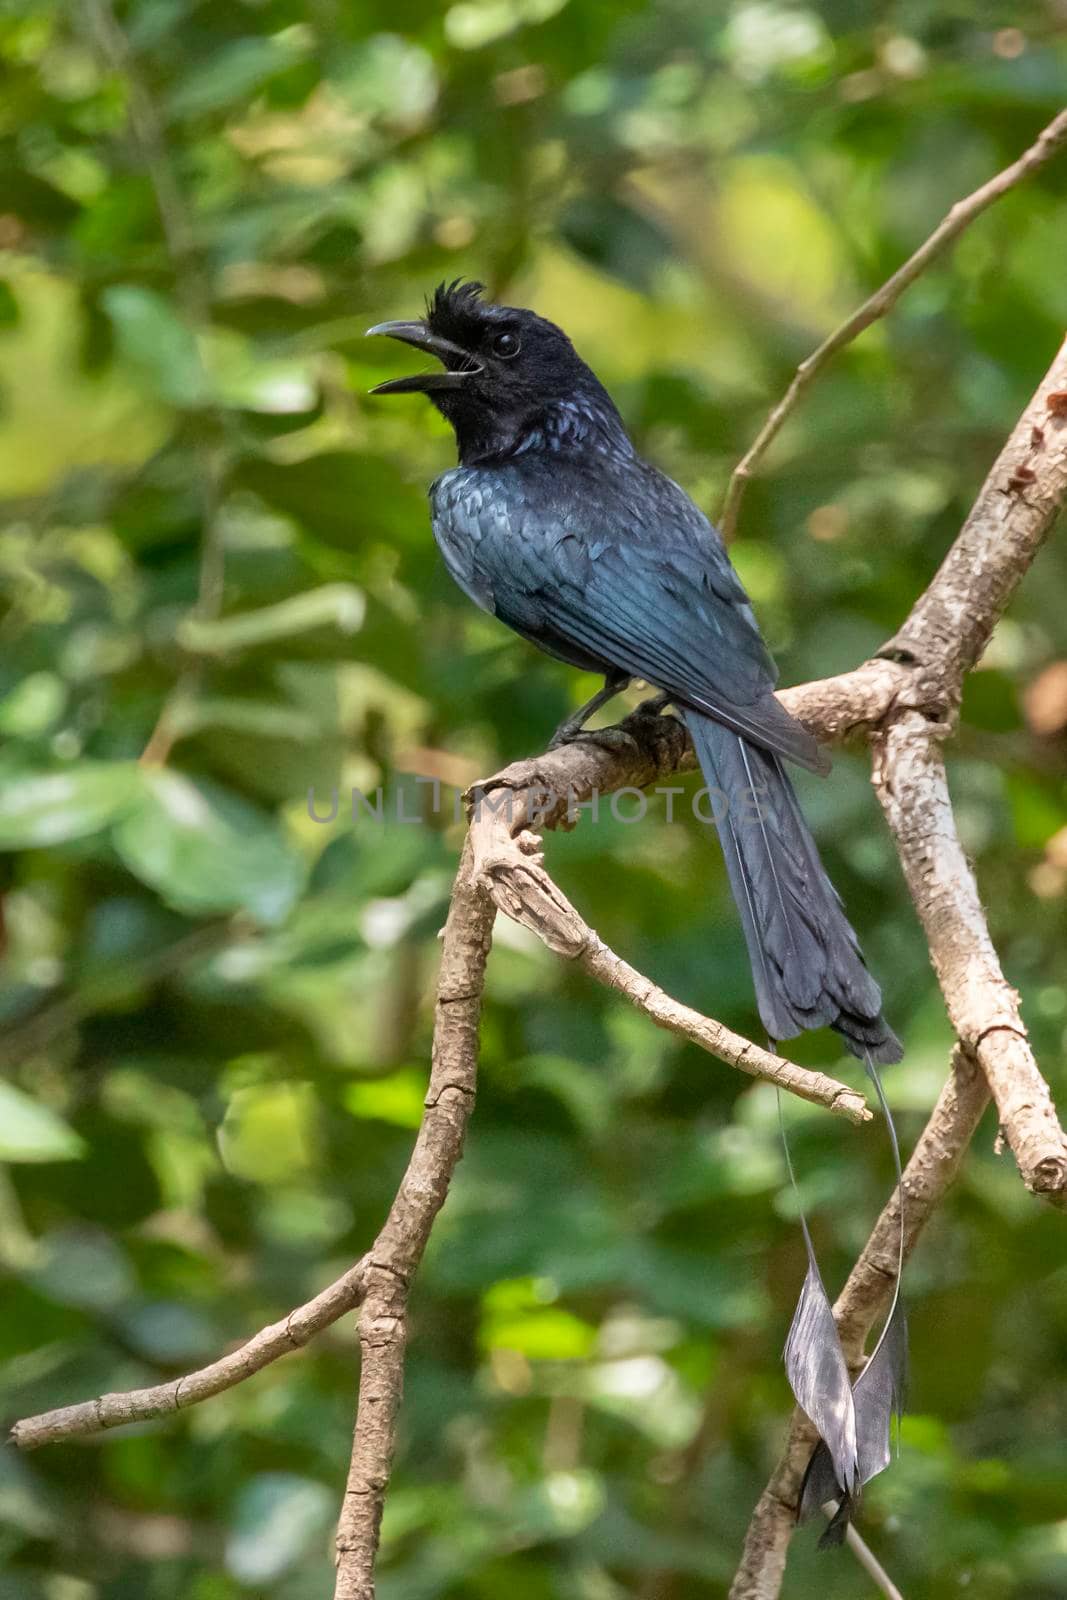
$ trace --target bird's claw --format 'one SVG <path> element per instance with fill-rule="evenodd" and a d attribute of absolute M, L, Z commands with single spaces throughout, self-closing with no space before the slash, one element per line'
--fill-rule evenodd
<path fill-rule="evenodd" d="M 546 746 L 547 751 L 551 752 L 573 742 L 583 736 L 582 725 L 565 722 L 556 729 Z"/>
<path fill-rule="evenodd" d="M 597 744 L 610 751 L 622 750 L 633 746 L 635 741 L 623 726 L 611 726 L 602 729 L 588 730 L 584 721 L 577 718 L 569 718 L 558 727 L 548 744 L 547 748 L 550 752 L 572 743 L 583 742 Z M 671 696 L 665 692 L 661 692 L 639 704 L 630 714 L 630 718 L 641 716 L 659 716 L 671 702 Z"/>
<path fill-rule="evenodd" d="M 549 743 L 548 750 L 552 751 L 573 743 L 582 743 L 593 744 L 609 751 L 617 751 L 632 748 L 635 742 L 630 734 L 619 726 L 592 730 L 578 727 L 572 731 L 558 730 Z"/>

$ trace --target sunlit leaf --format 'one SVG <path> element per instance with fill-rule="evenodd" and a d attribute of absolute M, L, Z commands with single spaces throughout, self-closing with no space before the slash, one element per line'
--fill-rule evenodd
<path fill-rule="evenodd" d="M 509 1317 L 502 1315 L 492 1316 L 482 1328 L 482 1342 L 488 1349 L 501 1348 L 519 1352 L 531 1360 L 559 1361 L 584 1359 L 590 1355 L 594 1347 L 597 1334 L 596 1328 L 561 1308 L 544 1308 Z"/>
<path fill-rule="evenodd" d="M 249 1180 L 265 1184 L 282 1181 L 312 1171 L 318 1142 L 319 1126 L 318 1109 L 308 1084 L 284 1082 L 240 1087 L 232 1093 L 219 1133 L 219 1148 L 227 1169 Z"/>
<path fill-rule="evenodd" d="M 65 1121 L 48 1107 L 6 1081 L 0 1080 L 0 1160 L 15 1162 L 44 1162 L 69 1160 L 83 1156 L 85 1152 L 84 1142 Z"/>
<path fill-rule="evenodd" d="M 139 785 L 137 765 L 125 762 L 107 763 L 83 762 L 64 771 L 20 776 L 0 784 L 0 849 L 12 850 L 43 847 L 93 834 L 123 814 L 136 799 Z"/>
<path fill-rule="evenodd" d="M 418 1128 L 424 1114 L 427 1084 L 425 1071 L 409 1069 L 364 1082 L 353 1081 L 345 1088 L 344 1103 L 355 1116 L 389 1122 L 401 1127 Z"/>
<path fill-rule="evenodd" d="M 32 737 L 42 733 L 52 726 L 61 713 L 67 698 L 66 686 L 56 674 L 44 671 L 31 673 L 0 700 L 0 732 L 15 737 Z"/>

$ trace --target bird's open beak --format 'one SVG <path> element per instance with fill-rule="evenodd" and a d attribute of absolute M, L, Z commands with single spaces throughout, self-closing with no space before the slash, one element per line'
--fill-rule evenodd
<path fill-rule="evenodd" d="M 384 322 L 368 329 L 366 336 L 385 335 L 411 345 L 432 355 L 442 362 L 446 370 L 415 374 L 383 382 L 371 390 L 370 394 L 429 392 L 462 387 L 465 381 L 483 370 L 481 365 L 457 344 L 433 334 L 422 320 Z"/>

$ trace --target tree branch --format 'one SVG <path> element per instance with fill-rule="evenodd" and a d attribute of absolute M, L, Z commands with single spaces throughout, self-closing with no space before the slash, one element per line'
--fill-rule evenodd
<path fill-rule="evenodd" d="M 966 229 L 989 206 L 1052 159 L 1067 142 L 1067 110 L 1062 111 L 1042 132 L 1034 144 L 1011 164 L 970 195 L 954 204 L 943 220 L 912 256 L 800 364 L 784 396 L 772 409 L 755 440 L 731 474 L 720 523 L 723 537 L 729 544 L 735 532 L 745 487 L 803 394 L 835 354 L 891 309 L 904 292 Z"/>
<path fill-rule="evenodd" d="M 1001 1123 L 1027 1189 L 1060 1208 L 1067 1208 L 1067 1138 L 1059 1124 L 1049 1088 L 1036 1063 L 1020 1013 L 1017 992 L 1006 982 L 988 930 L 975 879 L 957 833 L 941 752 L 921 714 L 911 711 L 892 725 L 876 751 L 875 784 L 893 834 L 911 895 L 922 923 L 950 1020 L 962 1046 L 976 1058 L 993 1093 Z"/>
<path fill-rule="evenodd" d="M 957 834 L 940 747 L 959 700 L 963 677 L 979 660 L 1001 615 L 1067 501 L 1067 418 L 1049 401 L 1067 387 L 1067 345 L 1065 341 L 992 469 L 960 533 L 934 579 L 886 650 L 909 664 L 912 683 L 895 694 L 893 715 L 875 741 L 874 779 L 928 943 L 949 1016 L 962 1044 L 976 1055 L 993 1091 L 1002 1125 L 1027 1188 L 1060 1207 L 1067 1205 L 1067 1139 L 1057 1120 L 1050 1092 L 1033 1056 L 1014 990 L 1006 982 L 990 936 L 975 880 Z"/>
<path fill-rule="evenodd" d="M 147 1421 L 188 1408 L 246 1380 L 280 1357 L 302 1347 L 312 1338 L 358 1304 L 365 1290 L 367 1258 L 363 1258 L 312 1300 L 290 1312 L 285 1318 L 264 1328 L 239 1347 L 206 1367 L 163 1384 L 129 1392 L 105 1394 L 92 1400 L 56 1409 L 15 1422 L 10 1433 L 10 1442 L 21 1450 L 32 1450 L 51 1443 L 99 1433 L 128 1424 Z"/>
<path fill-rule="evenodd" d="M 461 856 L 444 933 L 436 1004 L 432 1063 L 424 1116 L 410 1162 L 384 1225 L 367 1258 L 366 1288 L 360 1315 L 361 1373 L 351 1463 L 337 1531 L 337 1572 L 335 1600 L 373 1600 L 373 1574 L 383 1503 L 394 1449 L 396 1416 L 402 1393 L 407 1301 L 412 1280 L 459 1160 L 475 1097 L 481 1000 L 495 909 L 474 880 L 470 845 Z"/>
<path fill-rule="evenodd" d="M 1003 977 L 969 864 L 959 842 L 939 746 L 956 715 L 964 674 L 979 660 L 1000 617 L 1067 500 L 1067 418 L 1050 398 L 1067 388 L 1066 340 L 987 478 L 965 524 L 933 580 L 883 654 L 893 662 L 870 662 L 856 672 L 781 697 L 802 717 L 806 694 L 823 710 L 832 702 L 834 681 L 845 683 L 850 725 L 866 727 L 874 737 L 874 779 L 927 940 L 951 1021 L 959 1037 L 953 1073 L 905 1171 L 906 1255 L 957 1170 L 992 1089 L 1003 1128 L 1028 1189 L 1060 1207 L 1067 1204 L 1067 1143 L 1020 1017 L 1017 996 Z M 777 1600 L 795 1519 L 799 1483 L 816 1436 L 808 1419 L 796 1410 L 783 1453 L 754 1512 L 729 1600 Z M 845 1351 L 854 1365 L 860 1365 L 863 1342 L 888 1300 L 895 1271 L 896 1197 L 881 1216 L 834 1309 Z M 893 677 L 881 669 L 895 663 Z"/>
<path fill-rule="evenodd" d="M 804 1069 L 768 1051 L 674 999 L 611 950 L 587 924 L 544 869 L 536 828 L 574 825 L 579 809 L 621 789 L 641 790 L 656 777 L 676 769 L 688 753 L 684 729 L 675 719 L 651 715 L 639 710 L 610 732 L 611 746 L 592 741 L 569 744 L 531 762 L 520 762 L 475 789 L 471 802 L 470 838 L 477 881 L 506 916 L 535 933 L 551 951 L 573 962 L 590 977 L 621 994 L 657 1026 L 688 1039 L 719 1060 L 751 1076 L 762 1078 L 856 1123 L 872 1117 L 861 1093 L 821 1072 Z"/>

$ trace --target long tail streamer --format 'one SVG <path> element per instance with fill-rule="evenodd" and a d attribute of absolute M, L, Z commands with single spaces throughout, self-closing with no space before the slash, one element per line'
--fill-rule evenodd
<path fill-rule="evenodd" d="M 779 1118 L 788 1174 L 795 1195 L 809 1265 L 785 1346 L 785 1366 L 793 1393 L 820 1436 L 807 1467 L 801 1489 L 797 1520 L 806 1521 L 829 1506 L 833 1517 L 819 1541 L 820 1549 L 842 1543 L 865 1484 L 890 1464 L 892 1419 L 900 1420 L 906 1384 L 907 1360 L 907 1328 L 901 1289 L 905 1242 L 904 1190 L 898 1137 L 877 1067 L 868 1053 L 865 1061 L 890 1137 L 894 1161 L 900 1222 L 896 1278 L 889 1312 L 872 1355 L 853 1385 L 828 1296 L 820 1273 L 791 1158 L 779 1094 Z"/>

